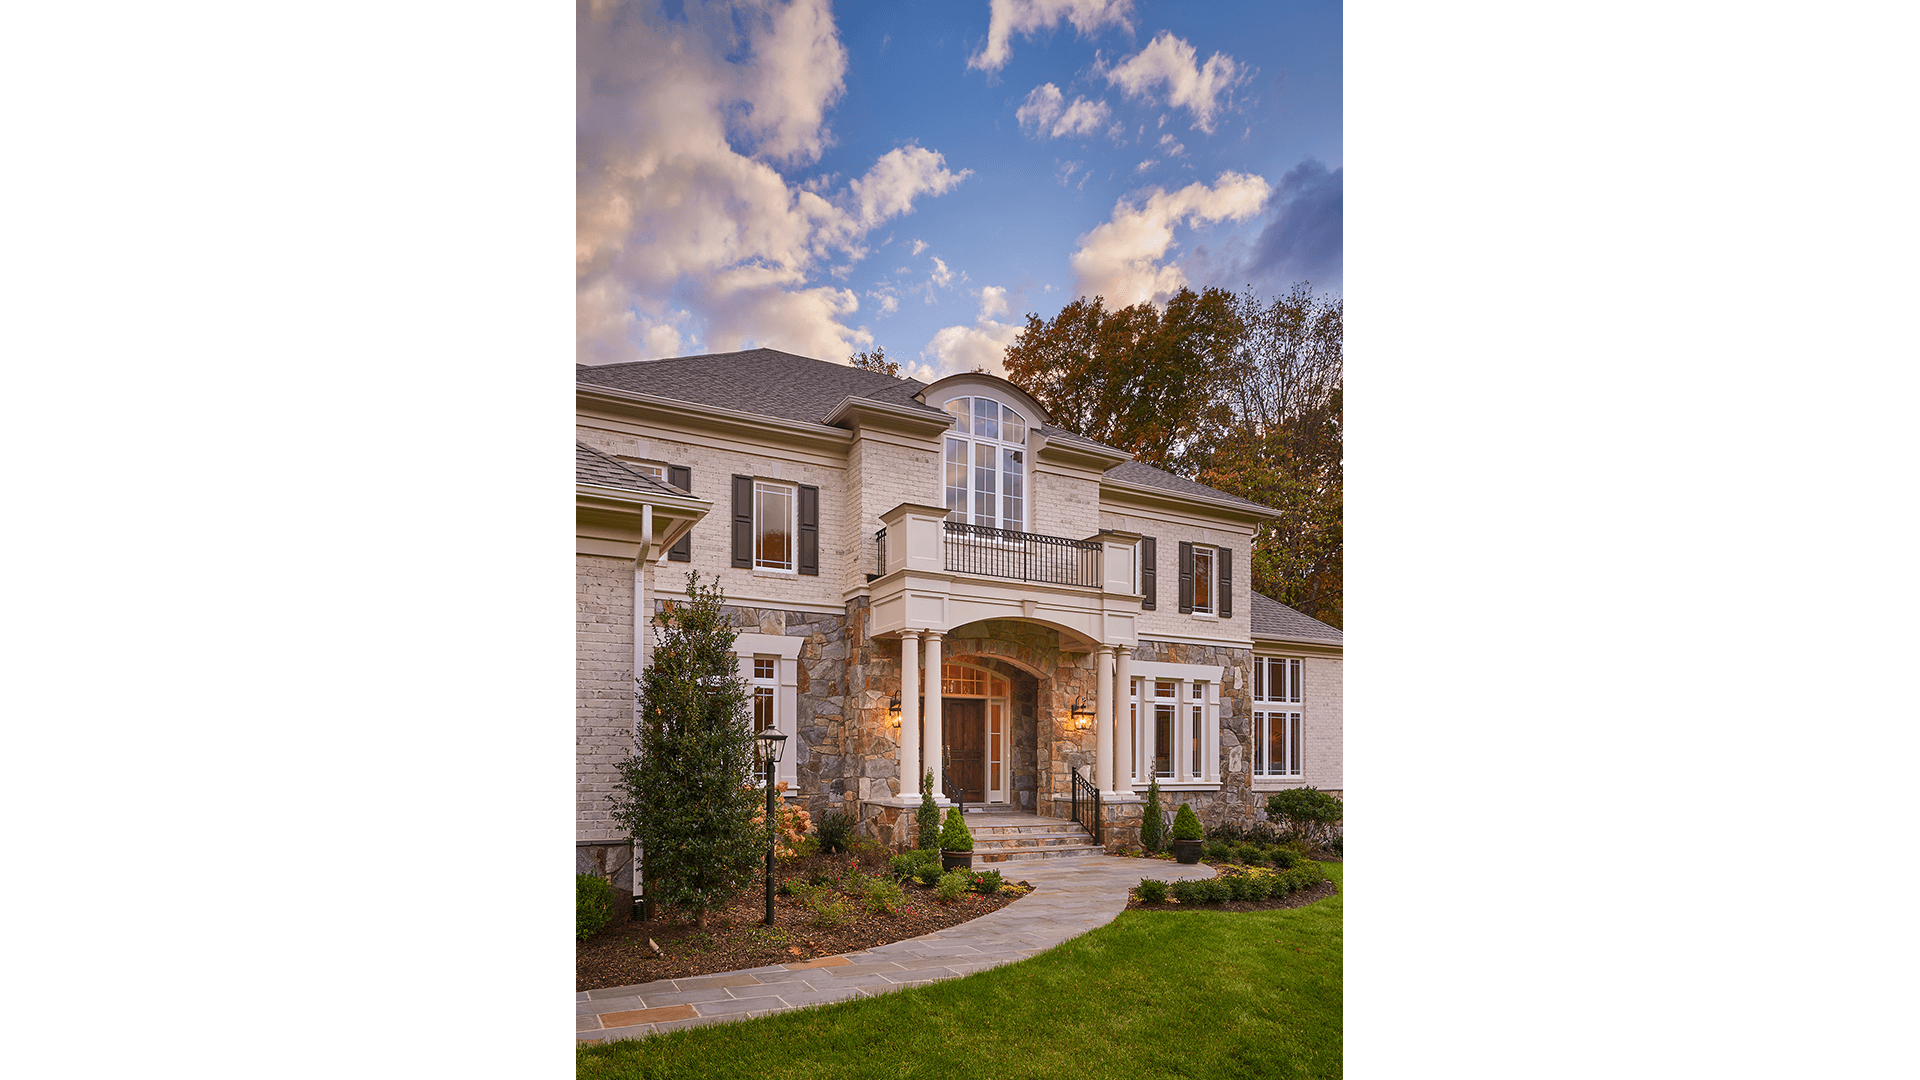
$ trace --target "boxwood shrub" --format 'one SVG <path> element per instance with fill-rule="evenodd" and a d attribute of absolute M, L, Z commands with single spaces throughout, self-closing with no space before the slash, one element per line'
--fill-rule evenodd
<path fill-rule="evenodd" d="M 1159 903 L 1164 901 L 1168 894 L 1168 883 L 1153 879 L 1142 879 L 1136 890 L 1136 895 L 1142 903 Z"/>
<path fill-rule="evenodd" d="M 576 874 L 577 940 L 583 941 L 598 933 L 611 921 L 613 913 L 613 891 L 608 881 L 596 874 Z"/>

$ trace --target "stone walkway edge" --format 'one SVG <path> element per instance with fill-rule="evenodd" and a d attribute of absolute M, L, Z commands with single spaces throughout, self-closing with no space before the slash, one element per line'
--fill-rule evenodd
<path fill-rule="evenodd" d="M 1213 877 L 1213 867 L 1109 856 L 1094 856 L 1023 864 L 1018 872 L 1035 890 L 1006 907 L 960 925 L 864 951 L 731 972 L 581 992 L 576 994 L 577 1040 L 590 1043 L 637 1037 L 699 1025 L 751 1018 L 928 984 L 1025 959 L 1113 920 L 1125 907 L 1129 890 L 1144 877 L 1179 880 Z"/>

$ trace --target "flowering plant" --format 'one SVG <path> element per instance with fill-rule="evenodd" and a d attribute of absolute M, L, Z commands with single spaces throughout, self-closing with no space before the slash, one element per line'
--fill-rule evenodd
<path fill-rule="evenodd" d="M 782 799 L 776 801 L 775 822 L 775 851 L 777 856 L 784 859 L 794 857 L 797 853 L 796 848 L 811 829 L 812 825 L 809 812 L 798 805 L 790 805 Z M 765 829 L 765 809 L 762 807 L 755 812 L 753 819 L 755 826 Z M 776 784 L 776 792 L 784 792 L 788 785 L 784 780 Z"/>

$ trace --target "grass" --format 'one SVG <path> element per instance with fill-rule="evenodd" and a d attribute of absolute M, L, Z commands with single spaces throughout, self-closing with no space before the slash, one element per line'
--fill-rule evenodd
<path fill-rule="evenodd" d="M 808 1078 L 1033 1077 L 1340 1077 L 1342 1066 L 1342 897 L 1338 895 L 1306 907 L 1249 913 L 1209 911 L 1128 911 L 1109 924 L 1024 962 L 920 988 L 738 1023 L 725 1023 L 579 1049 L 577 1075 L 582 1080 L 676 1080 L 683 1077 L 803 1076 Z M 1327 864 L 1327 875 L 1339 884 L 1342 866 Z"/>

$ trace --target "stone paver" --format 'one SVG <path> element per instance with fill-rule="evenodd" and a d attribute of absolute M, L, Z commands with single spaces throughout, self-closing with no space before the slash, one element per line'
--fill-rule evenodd
<path fill-rule="evenodd" d="M 1010 879 L 1030 881 L 1035 890 L 1007 907 L 955 927 L 866 950 L 791 964 L 577 993 L 578 1039 L 586 1043 L 636 1037 L 715 1022 L 748 1018 L 919 986 L 1022 960 L 1113 920 L 1125 907 L 1128 890 L 1143 877 L 1177 880 L 1213 877 L 1212 867 L 1098 855 L 1018 863 L 1003 870 Z"/>

